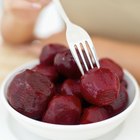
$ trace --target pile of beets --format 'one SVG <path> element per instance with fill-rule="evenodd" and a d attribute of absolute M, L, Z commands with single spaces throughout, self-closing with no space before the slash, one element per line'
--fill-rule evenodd
<path fill-rule="evenodd" d="M 127 87 L 127 83 L 124 79 L 124 75 L 123 70 L 117 63 L 112 60 L 108 58 L 103 58 L 99 60 L 100 68 L 94 67 L 96 68 L 91 69 L 82 76 L 73 57 L 72 56 L 70 50 L 64 46 L 60 44 L 49 44 L 44 47 L 39 57 L 40 63 L 31 69 L 27 69 L 20 73 L 15 76 L 9 86 L 8 91 L 8 101 L 11 106 L 17 111 L 26 116 L 36 120 L 54 124 L 72 125 L 81 124 L 85 124 L 98 122 L 109 118 L 114 116 L 123 111 L 127 106 L 128 100 Z"/>

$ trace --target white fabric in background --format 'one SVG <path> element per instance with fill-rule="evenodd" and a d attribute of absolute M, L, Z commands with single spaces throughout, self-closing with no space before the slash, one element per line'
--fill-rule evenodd
<path fill-rule="evenodd" d="M 57 12 L 55 7 L 52 1 L 48 6 L 44 8 L 44 9 L 40 14 L 40 16 L 39 16 L 37 21 L 35 30 L 34 32 L 37 37 L 45 38 L 51 36 L 51 35 L 60 31 L 64 28 L 64 24 L 61 19 Z M 1 19 L 3 8 L 3 6 L 2 1 L 4 0 L 0 0 L 0 17 Z M 1 35 L 0 37 L 0 44 L 1 42 Z"/>
<path fill-rule="evenodd" d="M 48 37 L 55 33 L 60 31 L 64 28 L 64 24 L 62 20 L 58 14 L 58 12 L 57 12 L 55 7 L 53 3 L 51 2 L 48 6 L 44 8 L 44 9 L 41 13 L 38 19 L 35 30 L 35 35 L 39 37 L 44 38 Z"/>

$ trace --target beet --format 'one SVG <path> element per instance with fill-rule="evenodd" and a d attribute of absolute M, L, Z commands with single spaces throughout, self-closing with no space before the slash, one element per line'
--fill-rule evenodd
<path fill-rule="evenodd" d="M 110 115 L 110 117 L 114 116 L 120 113 L 127 107 L 128 101 L 128 95 L 125 85 L 121 84 L 120 88 L 119 95 L 115 101 L 109 105 L 105 106 L 105 107 Z"/>
<path fill-rule="evenodd" d="M 103 58 L 99 60 L 100 66 L 103 68 L 107 68 L 111 70 L 111 72 L 115 73 L 116 75 L 117 73 L 118 78 L 119 76 L 120 82 L 123 78 L 123 74 L 124 75 L 122 67 L 112 60 L 108 58 Z"/>
<path fill-rule="evenodd" d="M 45 114 L 42 120 L 44 122 L 56 124 L 72 125 L 80 123 L 79 122 L 80 117 L 81 113 L 81 104 L 79 98 L 75 97 L 77 96 L 61 95 L 56 95 L 58 96 L 54 96 L 50 102 L 47 109 Z"/>
<path fill-rule="evenodd" d="M 93 107 L 95 106 L 91 107 L 85 108 L 81 117 L 80 124 L 86 124 L 93 123 L 105 120 L 105 119 L 109 118 L 108 112 L 102 107 Z"/>
<path fill-rule="evenodd" d="M 66 46 L 59 44 L 49 44 L 47 45 L 43 48 L 39 58 L 40 59 L 40 63 L 45 63 L 47 65 L 53 65 L 54 58 L 56 54 L 65 50 L 67 50 Z"/>
<path fill-rule="evenodd" d="M 67 81 L 66 79 L 62 85 L 61 89 L 61 93 L 64 95 L 75 95 L 80 98 L 82 98 L 81 92 L 80 81 L 73 80 L 71 79 L 67 79 Z"/>
<path fill-rule="evenodd" d="M 43 117 L 42 116 L 46 109 L 48 103 L 50 99 L 53 95 L 54 86 L 48 78 L 41 74 L 40 73 L 29 70 L 25 70 L 25 71 L 15 76 L 10 85 L 9 84 L 8 92 L 7 97 L 8 95 L 8 101 L 13 108 L 22 114 L 31 118 L 39 120 Z"/>
<path fill-rule="evenodd" d="M 59 53 L 58 52 L 54 59 L 54 64 L 56 67 L 59 73 L 67 78 L 73 79 L 77 79 L 80 78 L 81 74 L 75 61 L 70 51 L 71 50 L 67 50 Z"/>
<path fill-rule="evenodd" d="M 33 68 L 32 70 L 40 73 L 48 77 L 51 81 L 55 83 L 57 81 L 58 77 L 59 76 L 55 66 L 46 66 L 46 65 L 41 63 L 41 64 L 38 65 Z"/>
<path fill-rule="evenodd" d="M 81 78 L 81 89 L 83 97 L 90 103 L 93 104 L 100 106 L 102 106 L 110 104 L 118 97 L 120 86 L 119 79 L 117 75 L 113 73 L 108 69 L 104 68 L 98 68 L 100 69 L 95 68 L 91 70 Z"/>

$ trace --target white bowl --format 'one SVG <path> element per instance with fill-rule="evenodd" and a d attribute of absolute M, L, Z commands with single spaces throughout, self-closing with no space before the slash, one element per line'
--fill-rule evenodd
<path fill-rule="evenodd" d="M 129 115 L 133 109 L 134 109 L 139 97 L 139 87 L 135 79 L 134 78 L 128 71 L 124 70 L 125 75 L 124 76 L 124 77 L 128 84 L 128 91 L 129 101 L 128 106 L 124 111 L 117 115 L 113 117 L 103 121 L 95 123 L 90 124 L 78 125 L 59 125 L 46 123 L 34 120 L 23 115 L 19 113 L 10 106 L 7 100 L 7 89 L 10 83 L 16 74 L 20 73 L 21 72 L 27 68 L 31 68 L 37 64 L 38 64 L 38 61 L 35 61 L 24 65 L 20 67 L 15 70 L 10 74 L 7 77 L 4 81 L 1 87 L 1 100 L 3 104 L 6 108 L 9 113 L 25 128 L 29 130 L 36 135 L 47 138 L 47 139 L 56 140 L 89 140 L 103 135 L 112 130 L 121 124 Z"/>

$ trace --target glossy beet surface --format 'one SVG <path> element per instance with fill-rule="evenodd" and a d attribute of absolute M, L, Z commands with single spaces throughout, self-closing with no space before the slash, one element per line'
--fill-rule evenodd
<path fill-rule="evenodd" d="M 85 109 L 84 108 L 83 114 L 80 121 L 81 124 L 85 124 L 98 122 L 106 119 L 109 118 L 108 112 L 102 107 L 89 107 Z"/>
<path fill-rule="evenodd" d="M 16 110 L 22 114 L 31 118 L 35 119 L 40 120 L 43 114 L 46 109 L 48 102 L 53 94 L 53 90 L 54 86 L 53 85 L 48 78 L 41 74 L 37 72 L 34 72 L 30 70 L 27 70 L 19 74 L 14 78 L 9 87 L 8 92 L 8 100 L 11 106 Z"/>
<path fill-rule="evenodd" d="M 118 97 L 120 85 L 118 77 L 108 69 L 102 68 L 98 68 L 100 69 L 94 69 L 90 71 L 81 78 L 81 84 L 82 94 L 85 99 L 89 102 L 96 105 L 101 106 L 110 104 Z"/>
<path fill-rule="evenodd" d="M 62 85 L 61 89 L 61 93 L 64 95 L 75 95 L 79 97 L 80 98 L 82 98 L 81 92 L 80 81 L 73 80 L 71 79 L 67 79 L 67 81 L 66 79 Z"/>
<path fill-rule="evenodd" d="M 123 111 L 126 107 L 128 102 L 128 94 L 126 88 L 122 83 L 120 87 L 119 95 L 116 100 L 112 103 L 110 105 L 106 106 L 105 107 L 110 115 L 110 117 L 111 117 L 118 114 Z"/>
<path fill-rule="evenodd" d="M 56 124 L 66 124 L 64 125 L 68 124 L 70 125 L 74 124 L 78 124 L 79 122 L 80 117 L 81 113 L 81 104 L 79 99 L 75 96 L 61 95 L 57 95 L 59 96 L 54 96 L 50 103 L 49 104 L 45 114 L 42 120 L 45 122 Z"/>
<path fill-rule="evenodd" d="M 120 82 L 123 78 L 123 70 L 117 63 L 112 60 L 108 58 L 103 58 L 99 60 L 99 61 L 101 67 L 110 69 L 113 73 L 116 73 L 120 80 Z"/>
<path fill-rule="evenodd" d="M 58 53 L 57 54 L 55 57 L 54 61 L 54 65 L 55 65 L 59 73 L 67 78 L 71 78 L 75 79 L 80 78 L 81 74 L 73 57 L 70 51 L 71 50 L 68 50 Z"/>
<path fill-rule="evenodd" d="M 38 65 L 33 68 L 32 70 L 40 73 L 48 77 L 52 82 L 56 82 L 58 78 L 58 73 L 55 66 L 46 66 L 46 65 L 41 63 L 41 64 Z"/>
<path fill-rule="evenodd" d="M 66 46 L 59 44 L 49 44 L 47 45 L 43 48 L 41 53 L 40 56 L 40 61 L 41 63 L 45 63 L 47 65 L 53 65 L 54 58 L 56 54 L 65 50 L 67 50 Z"/>

